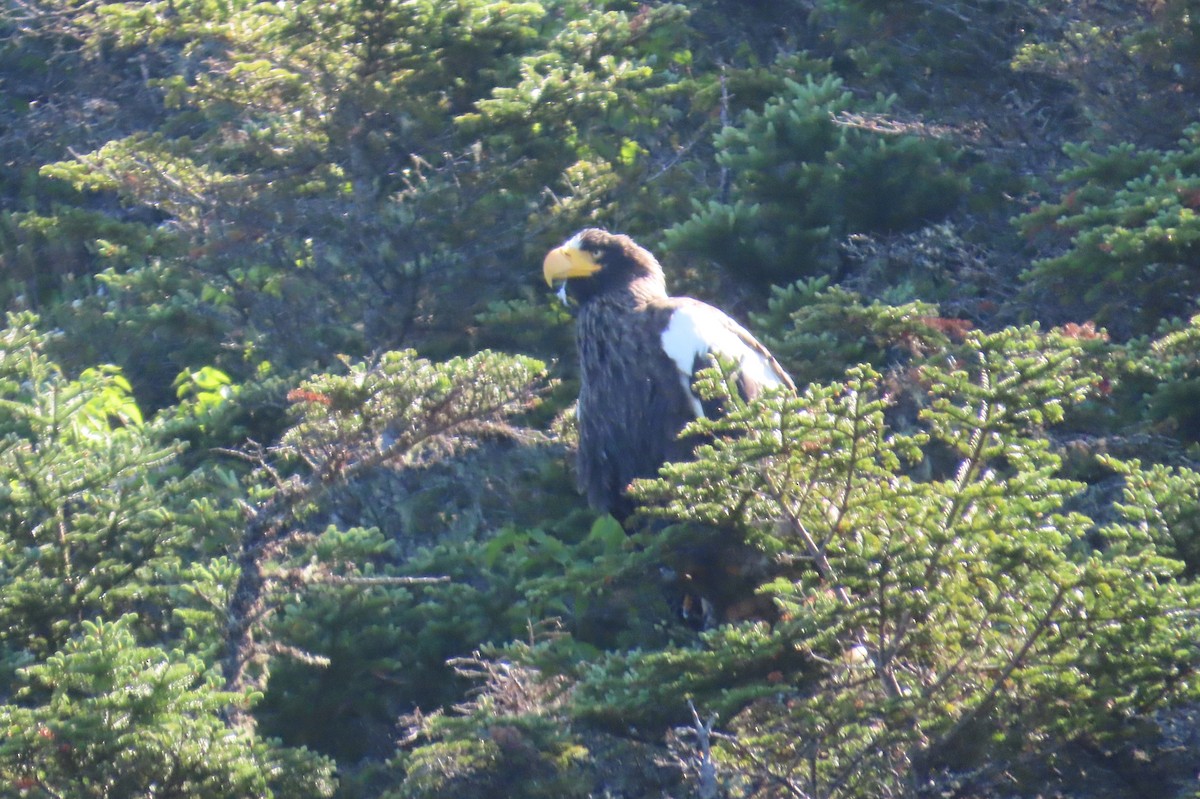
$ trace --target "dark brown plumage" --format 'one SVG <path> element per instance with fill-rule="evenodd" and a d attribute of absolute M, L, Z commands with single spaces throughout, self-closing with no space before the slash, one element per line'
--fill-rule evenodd
<path fill-rule="evenodd" d="M 743 397 L 752 398 L 767 386 L 794 389 L 792 381 L 771 355 L 750 333 L 716 308 L 691 298 L 668 296 L 663 270 L 653 255 L 626 236 L 594 228 L 583 230 L 546 256 L 543 273 L 548 283 L 563 281 L 565 296 L 577 304 L 577 341 L 581 371 L 581 386 L 577 412 L 580 438 L 578 464 L 580 482 L 592 508 L 623 518 L 633 510 L 625 489 L 634 478 L 654 476 L 664 461 L 687 459 L 693 442 L 678 440 L 681 429 L 700 414 L 711 415 L 717 410 L 708 406 L 692 391 L 695 372 L 712 365 L 714 352 L 741 365 L 736 379 Z"/>

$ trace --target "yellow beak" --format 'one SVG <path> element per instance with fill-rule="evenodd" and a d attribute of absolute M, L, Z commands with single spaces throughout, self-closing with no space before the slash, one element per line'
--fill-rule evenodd
<path fill-rule="evenodd" d="M 544 259 L 543 268 L 543 274 L 547 284 L 552 286 L 554 282 L 574 278 L 591 276 L 602 268 L 590 254 L 582 250 L 561 246 L 550 251 Z"/>

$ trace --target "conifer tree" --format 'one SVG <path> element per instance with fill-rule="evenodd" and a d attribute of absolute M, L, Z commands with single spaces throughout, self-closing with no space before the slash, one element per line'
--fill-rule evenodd
<path fill-rule="evenodd" d="M 98 797 L 156 795 L 184 797 L 328 796 L 333 788 L 329 762 L 300 750 L 289 750 L 229 727 L 229 711 L 253 702 L 248 691 L 222 691 L 211 657 L 218 642 L 213 624 L 192 625 L 228 586 L 201 576 L 227 574 L 220 557 L 210 559 L 203 534 L 220 526 L 221 515 L 203 502 L 204 483 L 180 478 L 174 467 L 178 447 L 161 443 L 155 424 L 145 422 L 124 377 L 114 367 L 93 368 L 70 380 L 46 354 L 47 337 L 36 330 L 33 316 L 12 316 L 0 337 L 0 561 L 0 652 L 4 698 L 0 718 L 7 735 L 0 747 L 0 779 L 17 795 Z"/>
<path fill-rule="evenodd" d="M 143 609 L 142 631 L 163 630 L 171 621 L 157 607 L 165 598 L 167 573 L 195 545 L 183 516 L 188 496 L 170 469 L 177 447 L 159 442 L 131 396 L 131 388 L 118 369 L 102 367 L 90 369 L 71 381 L 46 354 L 47 338 L 35 329 L 33 316 L 12 316 L 0 342 L 0 433 L 4 530 L 0 559 L 5 577 L 0 632 L 6 663 L 45 658 L 61 648 L 84 621 L 100 616 L 113 619 Z"/>
<path fill-rule="evenodd" d="M 717 161 L 730 175 L 728 194 L 697 205 L 691 218 L 675 226 L 666 237 L 670 246 L 696 257 L 711 258 L 741 276 L 767 283 L 780 283 L 837 272 L 836 244 L 850 233 L 896 231 L 914 227 L 947 214 L 966 187 L 966 179 L 954 172 L 954 147 L 903 133 L 892 135 L 872 128 L 871 121 L 884 115 L 894 99 L 881 98 L 865 103 L 856 99 L 837 76 L 809 77 L 803 83 L 786 79 L 784 89 L 759 111 L 747 111 L 740 123 L 723 129 L 716 137 Z"/>
<path fill-rule="evenodd" d="M 1065 148 L 1075 163 L 1058 177 L 1066 187 L 1059 200 L 1040 206 L 1017 220 L 1028 238 L 1050 250 L 1050 255 L 1034 262 L 1027 274 L 1030 287 L 1053 298 L 1058 312 L 1096 320 L 1123 338 L 1152 332 L 1159 320 L 1192 312 L 1200 287 L 1193 265 L 1200 238 L 1197 210 L 1200 206 L 1200 127 L 1192 126 L 1175 149 L 1155 150 L 1127 143 L 1100 148 L 1086 142 Z"/>
<path fill-rule="evenodd" d="M 671 465 L 647 487 L 673 517 L 748 522 L 750 536 L 782 562 L 807 565 L 802 574 L 762 586 L 783 609 L 784 620 L 772 634 L 808 661 L 775 681 L 799 689 L 784 701 L 760 699 L 732 721 L 739 737 L 723 752 L 734 770 L 754 775 L 768 796 L 773 783 L 811 796 L 896 795 L 920 785 L 970 784 L 987 791 L 1003 784 L 1006 765 L 1052 756 L 1056 743 L 1082 736 L 1104 740 L 1188 686 L 1181 678 L 1194 668 L 1190 621 L 1197 598 L 1194 585 L 1182 580 L 1177 549 L 1154 541 L 1139 524 L 1103 524 L 1066 508 L 1082 485 L 1057 477 L 1060 461 L 1045 434 L 1087 391 L 1093 379 L 1080 369 L 1080 342 L 1059 332 L 1043 335 L 1029 328 L 969 335 L 953 357 L 921 367 L 929 398 L 919 433 L 888 429 L 879 375 L 862 367 L 837 383 L 739 408 L 723 421 L 699 423 L 696 429 L 723 435 L 701 450 L 695 463 Z M 920 480 L 912 466 L 939 448 L 955 460 L 952 470 Z M 1122 675 L 1139 674 L 1139 691 L 1130 695 Z M 729 393 L 718 377 L 708 390 Z"/>
<path fill-rule="evenodd" d="M 1193 474 L 1108 462 L 1129 481 L 1125 499 L 1111 516 L 1093 518 L 1071 508 L 1084 485 L 1061 476 L 1062 461 L 1049 432 L 1096 387 L 1079 335 L 1027 327 L 986 334 L 971 331 L 913 370 L 923 400 L 917 421 L 891 414 L 892 381 L 866 365 L 851 368 L 841 380 L 744 404 L 721 371 L 710 371 L 702 389 L 729 402 L 727 417 L 694 422 L 689 432 L 711 439 L 690 462 L 665 465 L 661 478 L 640 483 L 639 495 L 678 525 L 643 541 L 660 558 L 696 540 L 688 525 L 697 521 L 740 536 L 763 553 L 773 574 L 757 587 L 780 611 L 772 622 L 731 622 L 700 633 L 696 641 L 593 651 L 567 635 L 510 645 L 494 665 L 518 663 L 545 697 L 520 711 L 424 720 L 417 728 L 429 738 L 404 761 L 416 768 L 403 795 L 420 796 L 431 758 L 439 758 L 440 789 L 496 779 L 509 755 L 504 748 L 455 749 L 498 717 L 542 756 L 590 739 L 588 729 L 635 730 L 652 737 L 674 724 L 680 745 L 703 730 L 710 747 L 703 784 L 750 796 L 898 796 L 952 790 L 984 794 L 1024 790 L 1013 775 L 1054 768 L 1064 749 L 1085 742 L 1119 743 L 1154 727 L 1156 715 L 1194 696 L 1197 588 L 1185 568 L 1192 553 Z M 714 713 L 717 722 L 688 721 L 688 699 L 702 718 Z M 571 768 L 584 780 L 586 755 Z M 512 694 L 497 688 L 497 704 Z M 544 732 L 546 716 L 558 734 Z"/>

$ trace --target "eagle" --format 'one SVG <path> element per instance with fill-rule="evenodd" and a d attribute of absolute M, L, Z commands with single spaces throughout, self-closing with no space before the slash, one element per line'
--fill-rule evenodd
<path fill-rule="evenodd" d="M 581 373 L 577 413 L 579 436 L 577 477 L 592 509 L 625 520 L 635 507 L 626 490 L 633 479 L 655 476 L 663 462 L 689 459 L 695 441 L 681 440 L 680 433 L 686 424 L 701 416 L 712 418 L 721 408 L 697 394 L 695 384 L 697 372 L 716 363 L 716 355 L 736 366 L 735 382 L 741 397 L 750 401 L 766 389 L 779 388 L 795 391 L 794 382 L 771 354 L 750 332 L 716 307 L 689 297 L 669 296 L 663 270 L 656 258 L 626 235 L 588 227 L 545 255 L 542 274 L 550 287 L 560 283 L 559 297 L 577 308 L 576 339 Z"/>

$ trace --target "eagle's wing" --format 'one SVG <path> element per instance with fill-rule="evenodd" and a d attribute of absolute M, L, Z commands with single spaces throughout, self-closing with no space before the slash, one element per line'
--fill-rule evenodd
<path fill-rule="evenodd" d="M 715 354 L 738 364 L 737 385 L 743 399 L 752 399 L 764 389 L 780 387 L 795 391 L 794 383 L 768 350 L 747 330 L 717 308 L 698 301 L 677 299 L 661 335 L 662 348 L 675 364 L 681 381 L 697 416 L 711 416 L 718 411 L 699 397 L 694 388 L 695 374 L 715 364 Z"/>

